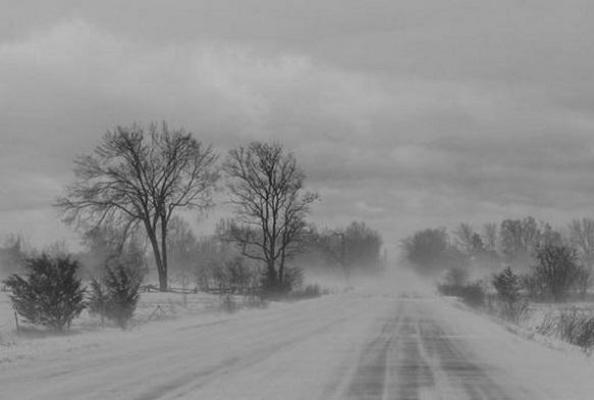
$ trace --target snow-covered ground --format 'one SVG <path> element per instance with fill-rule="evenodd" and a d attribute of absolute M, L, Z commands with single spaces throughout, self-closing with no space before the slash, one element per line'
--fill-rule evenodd
<path fill-rule="evenodd" d="M 594 303 L 590 302 L 568 302 L 566 303 L 531 303 L 526 313 L 525 317 L 520 320 L 520 326 L 529 330 L 536 330 L 548 318 L 556 316 L 562 313 L 573 312 L 581 312 L 589 314 L 594 313 Z"/>
<path fill-rule="evenodd" d="M 11 361 L 16 358 L 25 358 L 59 348 L 68 350 L 72 347 L 83 346 L 88 346 L 90 342 L 111 336 L 118 337 L 122 332 L 112 323 L 106 321 L 103 325 L 99 317 L 89 315 L 88 311 L 83 311 L 80 316 L 73 321 L 70 331 L 64 335 L 56 335 L 48 332 L 43 329 L 30 326 L 20 318 L 21 335 L 17 335 L 15 316 L 7 292 L 0 292 L 0 362 Z M 148 324 L 200 314 L 202 319 L 220 318 L 220 312 L 223 306 L 223 298 L 215 295 L 201 293 L 184 295 L 176 293 L 145 292 L 141 294 L 134 317 L 129 325 L 132 332 L 141 331 Z M 243 298 L 235 297 L 234 300 L 238 306 L 245 302 Z"/>
<path fill-rule="evenodd" d="M 517 331 L 511 325 L 495 321 L 484 316 L 461 308 L 443 305 L 439 309 L 439 317 L 443 324 L 450 327 L 452 335 L 468 338 L 465 342 L 465 347 L 476 354 L 481 354 L 482 359 L 502 372 L 509 385 L 520 385 L 521 391 L 512 399 L 548 399 L 585 400 L 593 398 L 594 388 L 594 359 L 587 356 L 576 347 L 551 338 L 537 337 L 529 330 Z"/>
<path fill-rule="evenodd" d="M 8 293 L 0 291 L 0 344 L 6 343 L 13 334 L 16 328 L 16 323 L 15 319 L 14 314 L 11 308 Z"/>
<path fill-rule="evenodd" d="M 414 295 L 401 296 L 368 290 L 336 294 L 293 303 L 273 303 L 262 309 L 245 309 L 233 314 L 202 312 L 178 314 L 177 318 L 160 320 L 138 325 L 127 331 L 112 329 L 81 331 L 66 336 L 19 340 L 13 345 L 0 346 L 0 399 L 344 399 L 418 398 L 423 399 L 548 399 L 589 400 L 594 392 L 594 361 L 580 353 L 552 349 L 509 332 L 504 326 L 474 313 L 456 307 L 440 298 Z"/>

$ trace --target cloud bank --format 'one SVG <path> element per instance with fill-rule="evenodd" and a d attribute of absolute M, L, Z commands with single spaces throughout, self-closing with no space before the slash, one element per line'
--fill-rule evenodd
<path fill-rule="evenodd" d="M 107 129 L 136 122 L 167 120 L 173 126 L 182 126 L 221 151 L 252 140 L 278 140 L 294 151 L 308 176 L 308 184 L 323 195 L 313 217 L 322 224 L 335 225 L 361 218 L 382 231 L 390 244 L 417 228 L 469 221 L 474 223 L 528 214 L 559 223 L 570 217 L 588 215 L 594 187 L 589 176 L 594 168 L 594 78 L 594 28 L 586 23 L 594 8 L 587 3 L 575 1 L 562 7 L 552 2 L 508 1 L 489 6 L 459 0 L 445 7 L 439 2 L 372 2 L 364 10 L 354 2 L 317 2 L 304 9 L 298 2 L 273 3 L 252 0 L 236 7 L 229 2 L 183 2 L 177 7 L 163 7 L 160 1 L 127 4 L 117 11 L 107 3 L 77 7 L 66 0 L 44 13 L 25 3 L 7 13 L 0 35 L 0 212 L 3 222 L 0 233 L 22 232 L 41 242 L 70 233 L 52 222 L 55 214 L 50 205 L 70 179 L 73 155 L 90 151 Z"/>

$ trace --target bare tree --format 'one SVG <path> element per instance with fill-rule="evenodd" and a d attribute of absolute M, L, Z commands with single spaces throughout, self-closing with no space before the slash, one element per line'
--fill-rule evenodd
<path fill-rule="evenodd" d="M 594 263 L 594 220 L 589 218 L 584 218 L 580 220 L 576 219 L 571 222 L 569 226 L 569 239 L 572 246 L 578 250 L 580 258 L 584 265 L 591 269 Z"/>
<path fill-rule="evenodd" d="M 354 221 L 345 228 L 342 232 L 338 231 L 341 236 L 341 250 L 344 267 L 351 272 L 372 273 L 378 272 L 381 268 L 381 258 L 382 238 L 380 233 L 367 226 L 364 222 Z"/>
<path fill-rule="evenodd" d="M 576 283 L 580 269 L 577 260 L 576 252 L 573 248 L 565 246 L 547 245 L 539 249 L 536 256 L 538 263 L 535 270 L 535 275 L 542 283 L 554 300 L 558 302 L 566 299 L 571 289 Z"/>
<path fill-rule="evenodd" d="M 470 224 L 465 223 L 461 223 L 455 231 L 453 231 L 457 246 L 461 249 L 460 250 L 467 255 L 472 257 L 481 255 L 485 250 L 484 244 L 482 239 L 480 235 L 476 233 Z"/>
<path fill-rule="evenodd" d="M 527 265 L 532 262 L 534 253 L 538 246 L 542 238 L 542 234 L 536 221 L 533 217 L 527 217 L 523 219 L 506 219 L 501 222 L 499 231 L 500 239 L 501 251 L 507 262 L 514 266 L 518 266 Z"/>
<path fill-rule="evenodd" d="M 487 251 L 495 252 L 497 251 L 498 233 L 498 228 L 496 223 L 485 223 L 483 226 L 483 240 L 484 246 Z"/>
<path fill-rule="evenodd" d="M 350 284 L 350 278 L 352 273 L 371 274 L 379 272 L 385 265 L 381 255 L 382 245 L 382 238 L 380 233 L 367 226 L 364 222 L 354 221 L 345 228 L 337 228 L 318 233 L 313 229 L 311 233 L 311 238 L 316 248 L 324 258 L 326 262 L 330 262 L 331 265 L 339 267 L 343 272 L 346 282 Z"/>
<path fill-rule="evenodd" d="M 228 229 L 230 239 L 239 244 L 243 256 L 263 262 L 266 266 L 266 279 L 264 283 L 278 289 L 286 286 L 286 262 L 298 251 L 306 229 L 305 218 L 309 211 L 310 205 L 319 197 L 316 193 L 304 191 L 303 186 L 305 175 L 299 167 L 293 154 L 286 152 L 280 144 L 253 142 L 247 146 L 231 150 L 224 165 L 224 170 L 230 179 L 228 185 L 237 217 Z"/>
<path fill-rule="evenodd" d="M 452 245 L 448 234 L 445 228 L 439 228 L 435 229 L 424 229 L 405 239 L 401 243 L 405 260 L 409 262 L 418 272 L 424 275 L 431 275 L 440 273 L 450 268 L 459 267 L 467 267 L 469 261 L 468 256 L 460 251 L 457 247 Z"/>
<path fill-rule="evenodd" d="M 566 243 L 563 238 L 562 234 L 558 231 L 553 228 L 549 223 L 545 222 L 541 222 L 539 230 L 539 242 L 538 246 L 540 247 L 548 245 L 562 246 Z"/>
<path fill-rule="evenodd" d="M 461 250 L 467 254 L 472 255 L 473 251 L 473 235 L 475 234 L 474 230 L 470 224 L 465 223 L 461 223 L 453 232 L 456 244 Z"/>
<path fill-rule="evenodd" d="M 212 205 L 212 193 L 218 176 L 214 168 L 217 157 L 211 146 L 204 146 L 183 130 L 171 130 L 164 124 L 151 124 L 146 132 L 141 126 L 118 127 L 113 131 L 108 131 L 92 154 L 80 156 L 75 159 L 76 182 L 67 187 L 65 196 L 58 199 L 57 204 L 64 214 L 66 223 L 74 223 L 113 224 L 123 226 L 128 229 L 142 226 L 151 244 L 158 272 L 161 291 L 167 290 L 167 240 L 168 224 L 176 209 L 183 208 L 203 210 Z"/>
<path fill-rule="evenodd" d="M 575 218 L 569 225 L 569 239 L 572 246 L 576 248 L 582 265 L 577 278 L 578 291 L 584 299 L 593 282 L 594 250 L 594 220 L 589 218 L 584 218 L 580 220 Z"/>

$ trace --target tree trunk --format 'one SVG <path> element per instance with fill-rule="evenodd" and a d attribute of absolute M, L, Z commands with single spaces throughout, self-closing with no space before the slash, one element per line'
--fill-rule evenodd
<path fill-rule="evenodd" d="M 285 250 L 282 250 L 280 263 L 279 267 L 278 278 L 279 284 L 282 286 L 284 284 L 285 278 Z"/>
<path fill-rule="evenodd" d="M 167 275 L 167 271 L 162 269 L 158 269 L 159 279 L 159 290 L 162 292 L 166 292 L 168 288 Z"/>
<path fill-rule="evenodd" d="M 268 283 L 267 284 L 272 286 L 276 286 L 278 284 L 277 279 L 277 275 L 275 267 L 274 262 L 275 261 L 271 260 L 267 262 L 267 273 L 266 271 Z"/>
<path fill-rule="evenodd" d="M 167 257 L 167 244 L 166 240 L 167 232 L 167 225 L 164 217 L 162 217 L 161 224 L 161 257 L 162 261 L 161 266 L 161 273 L 159 274 L 160 290 L 163 291 L 167 291 L 168 284 L 167 279 L 168 272 Z"/>
<path fill-rule="evenodd" d="M 153 250 L 155 261 L 159 279 L 159 291 L 167 291 L 167 272 L 164 268 L 158 241 L 154 231 L 147 226 L 147 234 Z"/>

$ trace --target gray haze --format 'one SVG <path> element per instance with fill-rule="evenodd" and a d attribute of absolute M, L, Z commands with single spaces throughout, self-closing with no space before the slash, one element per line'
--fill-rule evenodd
<path fill-rule="evenodd" d="M 72 156 L 92 149 L 106 129 L 135 122 L 166 120 L 173 126 L 183 126 L 222 151 L 236 144 L 256 139 L 277 139 L 292 149 L 307 172 L 309 185 L 321 193 L 322 201 L 315 209 L 315 221 L 332 226 L 360 218 L 381 231 L 392 244 L 416 228 L 456 224 L 461 221 L 480 222 L 530 214 L 557 224 L 576 216 L 590 216 L 594 197 L 594 6 L 591 1 L 513 0 L 412 0 L 404 1 L 316 0 L 110 1 L 5 1 L 0 1 L 0 234 L 22 233 L 37 244 L 72 236 L 58 221 L 51 204 L 71 177 Z"/>

